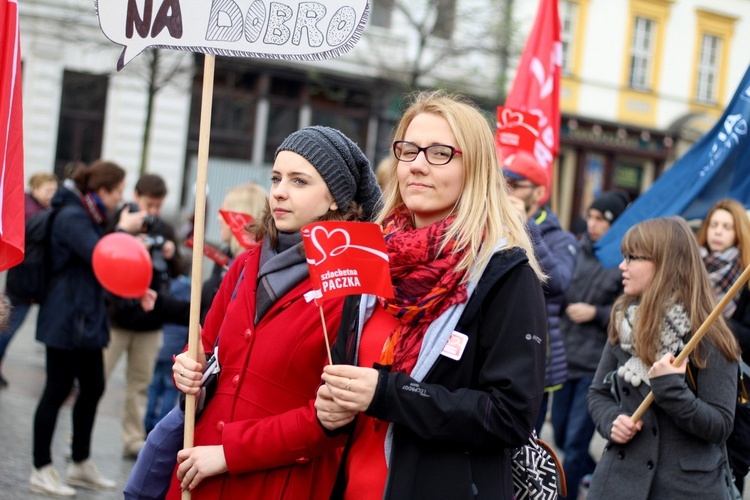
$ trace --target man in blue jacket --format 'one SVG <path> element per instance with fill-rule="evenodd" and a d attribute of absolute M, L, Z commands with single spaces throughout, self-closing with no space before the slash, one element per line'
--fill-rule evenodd
<path fill-rule="evenodd" d="M 537 435 L 541 430 L 546 414 L 549 393 L 560 388 L 567 379 L 567 366 L 564 343 L 559 324 L 564 292 L 568 289 L 572 279 L 576 256 L 576 240 L 572 233 L 563 230 L 556 215 L 544 205 L 549 198 L 550 186 L 549 173 L 531 154 L 524 151 L 520 151 L 507 157 L 504 162 L 504 173 L 509 189 L 511 200 L 524 219 L 531 236 L 535 254 L 548 278 L 544 288 L 548 327 L 548 348 L 545 378 L 545 394 L 536 424 Z"/>

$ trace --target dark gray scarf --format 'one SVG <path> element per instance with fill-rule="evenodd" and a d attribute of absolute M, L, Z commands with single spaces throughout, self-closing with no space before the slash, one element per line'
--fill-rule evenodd
<path fill-rule="evenodd" d="M 279 232 L 278 237 L 279 242 L 276 248 L 270 248 L 269 238 L 264 239 L 260 258 L 258 278 L 259 283 L 256 300 L 256 307 L 255 324 L 259 322 L 277 300 L 283 296 L 302 281 L 308 277 L 309 273 L 307 264 L 302 251 L 302 237 L 300 232 L 292 233 L 285 233 Z"/>

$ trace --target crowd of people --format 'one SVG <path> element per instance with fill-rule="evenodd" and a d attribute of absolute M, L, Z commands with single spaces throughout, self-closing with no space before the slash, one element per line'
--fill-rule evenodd
<path fill-rule="evenodd" d="M 220 216 L 223 260 L 202 286 L 201 335 L 196 360 L 186 350 L 189 289 L 174 229 L 160 216 L 168 186 L 159 175 L 142 174 L 130 203 L 124 203 L 125 170 L 104 160 L 77 167 L 59 187 L 56 177 L 42 173 L 31 178 L 26 218 L 42 210 L 55 210 L 50 229 L 52 279 L 38 317 L 36 338 L 45 345 L 47 378 L 34 416 L 31 491 L 47 495 L 74 496 L 76 487 L 110 489 L 118 485 L 101 474 L 91 458 L 93 425 L 107 379 L 123 354 L 127 356 L 125 401 L 121 419 L 122 455 L 135 461 L 160 420 L 176 406 L 178 393 L 198 395 L 211 353 L 221 366 L 214 393 L 196 421 L 193 445 L 170 458 L 167 477 L 157 489 L 168 499 L 189 491 L 197 498 L 514 498 L 510 453 L 550 421 L 554 443 L 562 453 L 569 498 L 681 498 L 691 495 L 728 499 L 731 484 L 741 493 L 750 462 L 750 417 L 736 399 L 739 362 L 750 359 L 750 289 L 746 286 L 713 321 L 686 363 L 672 364 L 750 262 L 750 220 L 740 202 L 722 199 L 711 208 L 696 234 L 681 217 L 652 218 L 632 226 L 621 242 L 623 259 L 618 268 L 603 268 L 593 250 L 632 200 L 619 189 L 599 193 L 585 210 L 586 231 L 578 237 L 565 230 L 547 203 L 552 189 L 550 175 L 531 154 L 520 152 L 499 161 L 491 124 L 470 100 L 440 91 L 419 93 L 410 101 L 394 131 L 391 154 L 375 170 L 361 149 L 340 130 L 314 125 L 291 133 L 275 151 L 269 192 L 252 183 L 228 190 L 221 209 L 249 214 L 254 244 L 245 249 Z M 394 293 L 390 299 L 366 294 L 315 302 L 305 297 L 312 287 L 300 228 L 315 221 L 370 221 L 381 225 Z M 105 292 L 93 273 L 92 256 L 97 241 L 113 230 L 138 236 L 152 256 L 153 279 L 143 299 L 125 299 Z M 60 408 L 75 387 L 71 455 L 65 480 L 53 463 L 50 449 Z M 29 301 L 15 295 L 8 279 L 9 319 L 0 336 L 0 364 L 9 341 L 30 309 Z M 607 441 L 601 457 L 593 457 L 588 448 L 596 431 Z M 326 356 L 326 344 L 332 345 L 332 364 Z M 654 402 L 638 415 L 644 399 Z"/>

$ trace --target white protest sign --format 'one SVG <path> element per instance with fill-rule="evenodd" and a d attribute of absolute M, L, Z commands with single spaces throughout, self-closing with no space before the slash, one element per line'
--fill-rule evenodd
<path fill-rule="evenodd" d="M 147 47 L 173 49 L 228 56 L 304 60 L 316 60 L 337 57 L 347 52 L 357 43 L 367 21 L 369 8 L 367 0 L 332 0 L 310 1 L 288 0 L 275 1 L 259 0 L 94 0 L 101 29 L 110 40 L 124 47 L 117 65 L 118 71 Z"/>

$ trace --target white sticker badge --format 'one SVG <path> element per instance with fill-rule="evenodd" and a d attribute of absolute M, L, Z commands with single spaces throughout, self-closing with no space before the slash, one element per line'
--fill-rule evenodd
<path fill-rule="evenodd" d="M 456 360 L 460 360 L 468 341 L 468 336 L 458 331 L 453 331 L 442 351 L 441 354 L 449 358 Z"/>

